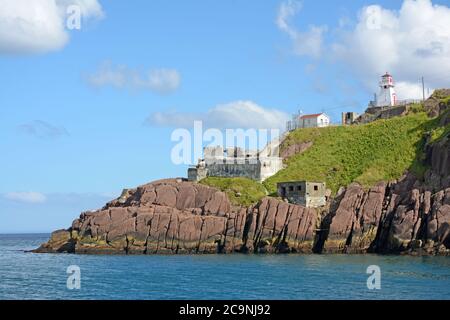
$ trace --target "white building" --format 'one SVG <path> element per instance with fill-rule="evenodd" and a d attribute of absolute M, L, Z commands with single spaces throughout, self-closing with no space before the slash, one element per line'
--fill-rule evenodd
<path fill-rule="evenodd" d="M 204 148 L 204 159 L 199 160 L 198 165 L 188 169 L 188 180 L 196 182 L 208 177 L 225 177 L 229 178 L 238 177 L 242 177 L 255 180 L 261 182 L 274 175 L 283 168 L 283 160 L 279 155 L 279 140 L 275 138 L 275 141 L 270 142 L 262 151 L 246 151 L 240 148 L 224 148 L 220 146 L 214 147 L 208 147 Z"/>
<path fill-rule="evenodd" d="M 324 113 L 318 113 L 320 114 L 300 115 L 294 115 L 292 120 L 287 122 L 287 130 L 290 131 L 295 130 L 300 128 L 327 127 L 330 125 L 330 117 Z"/>
<path fill-rule="evenodd" d="M 397 95 L 394 88 L 395 87 L 393 77 L 388 73 L 386 73 L 386 74 L 382 76 L 382 79 L 379 85 L 380 89 L 379 93 L 376 97 L 376 106 L 379 107 L 388 107 L 395 106 L 397 103 Z"/>

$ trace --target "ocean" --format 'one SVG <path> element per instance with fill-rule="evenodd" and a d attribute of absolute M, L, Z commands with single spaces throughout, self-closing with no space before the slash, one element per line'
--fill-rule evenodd
<path fill-rule="evenodd" d="M 56 254 L 37 254 L 24 252 L 35 248 L 48 239 L 49 234 L 24 234 L 20 235 L 0 235 L 0 299 L 167 299 L 224 299 L 228 300 L 255 299 L 295 300 L 300 299 L 374 299 L 391 300 L 414 299 L 450 299 L 450 257 L 426 257 L 359 255 L 232 255 L 164 256 L 103 256 Z M 374 265 L 380 268 L 380 289 L 368 290 L 367 280 L 371 275 L 366 273 L 368 267 Z M 69 281 L 69 290 L 67 280 L 74 275 L 66 273 L 69 266 L 79 268 L 79 282 Z M 73 288 L 75 283 L 79 283 L 79 288 Z"/>

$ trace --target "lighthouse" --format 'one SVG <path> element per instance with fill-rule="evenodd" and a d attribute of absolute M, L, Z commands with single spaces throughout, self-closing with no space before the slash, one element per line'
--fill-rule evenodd
<path fill-rule="evenodd" d="M 397 103 L 397 95 L 394 88 L 395 87 L 393 78 L 390 74 L 386 72 L 386 74 L 382 76 L 382 79 L 379 85 L 380 89 L 379 93 L 376 97 L 376 106 L 379 107 L 395 106 Z"/>

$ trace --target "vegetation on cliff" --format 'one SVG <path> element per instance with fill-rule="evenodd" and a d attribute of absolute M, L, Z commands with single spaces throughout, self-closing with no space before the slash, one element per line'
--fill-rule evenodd
<path fill-rule="evenodd" d="M 226 192 L 234 204 L 248 205 L 256 202 L 266 195 L 266 190 L 271 194 L 275 194 L 277 182 L 301 180 L 325 181 L 328 188 L 335 192 L 342 186 L 346 186 L 353 182 L 358 182 L 364 186 L 369 187 L 380 181 L 388 181 L 398 179 L 408 170 L 421 177 L 426 169 L 423 163 L 424 155 L 425 133 L 432 131 L 432 136 L 440 137 L 443 133 L 441 127 L 437 127 L 438 119 L 429 119 L 425 113 L 421 112 L 403 117 L 377 121 L 366 125 L 338 127 L 300 129 L 291 133 L 283 143 L 282 148 L 287 148 L 292 144 L 299 144 L 305 142 L 313 142 L 312 146 L 304 152 L 285 159 L 286 168 L 267 180 L 262 185 L 252 180 L 241 178 L 206 178 L 202 183 L 219 189 Z"/>
<path fill-rule="evenodd" d="M 424 104 L 411 105 L 410 113 L 406 116 L 377 121 L 364 125 L 344 126 L 335 126 L 324 128 L 317 128 L 299 129 L 289 134 L 281 146 L 281 154 L 291 146 L 312 143 L 312 145 L 304 151 L 285 159 L 286 168 L 264 182 L 262 187 L 259 183 L 246 179 L 208 178 L 201 183 L 218 188 L 227 193 L 235 204 L 247 205 L 256 202 L 262 198 L 267 192 L 273 196 L 276 191 L 277 182 L 301 180 L 324 181 L 334 194 L 341 187 L 357 182 L 366 187 L 370 187 L 381 181 L 391 181 L 399 178 L 408 171 L 421 178 L 427 169 L 425 162 L 425 144 L 438 142 L 450 132 L 450 124 L 442 124 L 441 119 L 446 116 L 430 118 L 426 112 L 432 104 L 432 108 L 440 102 L 447 103 L 450 99 L 446 90 L 439 90 Z"/>
<path fill-rule="evenodd" d="M 264 184 L 270 192 L 276 192 L 276 182 L 298 180 L 325 181 L 330 189 L 335 192 L 342 186 L 346 186 L 353 182 L 358 182 L 364 186 L 369 187 L 380 181 L 387 181 L 397 179 L 408 170 L 420 176 L 424 173 L 423 159 L 424 155 L 425 133 L 433 129 L 436 125 L 435 120 L 430 120 L 425 113 L 418 113 L 402 117 L 378 121 L 364 125 L 303 129 L 297 130 L 289 135 L 282 146 L 286 148 L 290 144 L 312 141 L 314 145 L 303 153 L 295 155 L 286 161 L 286 168 L 267 180 Z"/>
<path fill-rule="evenodd" d="M 245 178 L 227 178 L 209 177 L 202 180 L 201 183 L 208 186 L 215 187 L 219 189 L 227 194 L 231 202 L 236 205 L 240 205 L 249 206 L 257 202 L 261 199 L 267 194 L 265 187 L 261 184 L 255 181 Z"/>

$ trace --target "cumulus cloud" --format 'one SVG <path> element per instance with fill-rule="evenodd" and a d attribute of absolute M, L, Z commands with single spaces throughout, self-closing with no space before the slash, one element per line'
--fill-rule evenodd
<path fill-rule="evenodd" d="M 79 6 L 82 17 L 86 19 L 103 16 L 102 8 L 97 0 L 39 0 L 35 1 L 23 0 L 0 0 L 0 54 L 28 54 L 48 52 L 61 49 L 69 42 L 69 35 L 66 29 L 67 9 L 69 5 L 75 5 Z"/>
<path fill-rule="evenodd" d="M 17 202 L 37 204 L 46 202 L 47 198 L 44 194 L 37 192 L 12 192 L 4 194 L 4 198 L 10 200 Z"/>
<path fill-rule="evenodd" d="M 181 76 L 177 70 L 173 69 L 153 69 L 146 71 L 132 69 L 124 65 L 119 65 L 115 66 L 110 62 L 103 62 L 96 72 L 87 76 L 87 80 L 90 85 L 97 88 L 104 87 L 112 87 L 120 89 L 139 90 L 147 90 L 162 94 L 167 94 L 176 91 L 181 84 Z"/>
<path fill-rule="evenodd" d="M 171 112 L 165 113 L 160 112 L 154 113 L 146 120 L 147 124 L 152 125 L 174 127 L 192 127 L 194 121 L 202 121 L 204 126 L 209 128 L 228 129 L 238 128 L 245 129 L 253 128 L 256 129 L 269 129 L 284 128 L 286 122 L 289 117 L 286 113 L 276 109 L 271 109 L 262 107 L 251 101 L 237 101 L 219 105 L 209 110 L 205 113 L 200 113 L 196 114 L 190 113 Z"/>
<path fill-rule="evenodd" d="M 294 27 L 291 20 L 302 10 L 302 3 L 294 0 L 289 0 L 282 3 L 279 8 L 276 23 L 279 29 L 287 34 L 291 39 L 293 43 L 293 52 L 301 56 L 309 56 L 315 58 L 317 58 L 321 56 L 323 44 L 323 35 L 328 30 L 327 26 L 320 26 L 310 25 L 308 31 L 301 31 Z"/>
<path fill-rule="evenodd" d="M 60 126 L 56 126 L 44 121 L 40 120 L 34 120 L 34 121 L 27 123 L 18 126 L 18 130 L 23 133 L 32 136 L 45 139 L 54 139 L 69 135 L 68 131 L 64 127 Z"/>
<path fill-rule="evenodd" d="M 395 88 L 398 96 L 402 99 L 410 99 L 421 100 L 423 97 L 423 89 L 422 84 L 418 83 L 414 83 L 406 81 L 401 81 L 396 83 L 396 88 Z M 432 93 L 429 89 L 425 89 L 425 98 L 428 98 L 431 94 Z"/>
<path fill-rule="evenodd" d="M 351 71 L 356 73 L 368 87 L 375 89 L 374 81 L 383 73 L 387 71 L 393 74 L 397 82 L 399 99 L 422 98 L 422 88 L 419 82 L 420 77 L 424 76 L 428 87 L 435 88 L 448 86 L 450 82 L 450 22 L 450 8 L 442 5 L 435 5 L 429 0 L 405 0 L 399 10 L 390 10 L 378 5 L 371 5 L 361 9 L 355 25 L 349 28 L 343 28 L 339 30 L 339 37 L 332 46 L 331 51 L 337 60 L 343 62 Z"/>

